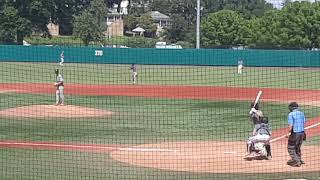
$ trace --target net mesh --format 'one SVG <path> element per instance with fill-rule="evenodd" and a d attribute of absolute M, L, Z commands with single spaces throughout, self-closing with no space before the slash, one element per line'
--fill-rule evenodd
<path fill-rule="evenodd" d="M 200 8 L 195 0 L 46 0 L 0 0 L 0 179 L 78 179 L 89 180 L 104 179 L 144 179 L 148 180 L 223 179 L 251 180 L 264 179 L 320 179 L 320 58 L 320 30 L 320 3 L 313 0 L 298 2 L 286 0 L 201 0 Z M 287 105 L 292 102 L 298 102 L 299 108 L 290 112 Z M 199 40 L 196 35 L 196 24 L 201 24 Z M 200 16 L 201 23 L 196 23 L 195 8 Z M 252 103 L 256 100 L 259 107 L 252 109 Z M 198 41 L 201 49 L 192 49 Z"/>
<path fill-rule="evenodd" d="M 109 58 L 114 54 L 111 49 L 98 49 L 104 53 L 97 59 L 96 49 L 51 47 L 47 48 L 37 47 L 1 46 L 2 60 L 0 68 L 1 123 L 0 160 L 2 177 L 17 179 L 281 179 L 302 177 L 316 180 L 319 176 L 319 113 L 319 68 L 312 63 L 308 64 L 308 59 L 316 55 L 312 52 L 286 51 L 287 54 L 293 53 L 306 58 L 298 60 L 304 67 L 295 67 L 296 57 L 292 56 L 284 62 L 277 51 L 258 51 L 255 55 L 251 51 L 217 50 L 197 51 L 179 50 L 156 50 L 148 53 L 149 56 L 139 62 L 138 58 L 133 59 L 119 58 L 120 63 Z M 251 137 L 254 126 L 249 114 L 251 104 L 255 99 L 259 90 L 263 91 L 259 101 L 260 109 L 269 120 L 271 134 L 271 145 L 272 159 L 254 160 L 247 160 L 247 139 Z M 284 136 L 288 131 L 288 104 L 292 101 L 298 102 L 308 121 L 305 126 L 307 137 L 302 146 L 302 159 L 306 163 L 296 169 L 286 164 L 290 158 L 287 148 L 287 140 Z M 135 54 L 141 57 L 144 50 L 126 49 L 116 53 L 125 57 Z M 54 84 L 61 81 L 54 72 L 57 68 L 63 79 L 64 89 Z M 80 63 L 71 55 L 76 49 L 82 55 Z M 64 51 L 65 59 L 63 66 L 59 65 L 61 51 Z M 64 105 L 55 98 L 62 93 L 64 94 Z M 262 62 L 257 60 L 265 58 L 257 55 L 262 52 L 270 58 Z M 207 53 L 217 57 L 208 60 Z M 243 68 L 239 67 L 238 60 L 242 60 Z M 159 60 L 159 54 L 167 58 Z"/>

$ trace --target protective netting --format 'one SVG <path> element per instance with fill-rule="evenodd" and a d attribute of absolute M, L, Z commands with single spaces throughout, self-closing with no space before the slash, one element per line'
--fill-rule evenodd
<path fill-rule="evenodd" d="M 289 179 L 295 178 L 318 179 L 320 175 L 320 142 L 319 79 L 320 75 L 318 53 L 309 51 L 237 50 L 185 50 L 81 48 L 32 46 L 28 47 L 12 46 L 0 46 L 0 95 L 1 99 L 0 110 L 0 149 L 1 177 L 13 179 Z M 293 101 L 297 102 L 301 111 L 305 113 L 307 120 L 305 127 L 307 139 L 302 146 L 302 159 L 305 163 L 298 167 L 292 167 L 286 163 L 290 158 L 287 147 L 288 119 L 288 104 Z M 272 157 L 264 156 L 247 160 L 247 139 L 251 137 L 254 126 L 250 119 L 249 110 L 253 114 L 250 104 L 254 102 L 260 89 L 262 93 L 258 102 L 259 108 L 268 119 L 271 137 L 270 141 L 260 145 L 263 150 L 270 143 Z M 62 50 L 65 56 L 63 65 L 59 65 Z M 63 93 L 65 97 L 55 98 Z M 261 151 L 255 151 L 257 156 Z"/>
<path fill-rule="evenodd" d="M 165 180 L 206 179 L 237 179 L 241 180 L 274 179 L 320 179 L 320 14 L 320 2 L 315 0 L 103 0 L 0 0 L 0 179 L 64 180 L 81 179 L 85 180 L 108 179 L 161 179 Z"/>

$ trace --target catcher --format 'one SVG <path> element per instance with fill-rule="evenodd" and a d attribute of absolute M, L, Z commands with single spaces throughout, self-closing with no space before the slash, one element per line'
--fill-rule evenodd
<path fill-rule="evenodd" d="M 55 69 L 56 79 L 56 83 L 55 81 L 54 85 L 56 89 L 56 104 L 55 104 L 56 106 L 60 105 L 63 106 L 64 104 L 64 85 L 63 80 L 64 82 L 63 76 L 59 73 L 59 69 Z"/>

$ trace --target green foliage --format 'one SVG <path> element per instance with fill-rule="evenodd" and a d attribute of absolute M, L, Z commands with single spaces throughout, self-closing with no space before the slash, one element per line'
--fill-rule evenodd
<path fill-rule="evenodd" d="M 132 31 L 135 27 L 136 29 L 136 27 L 138 23 L 138 17 L 137 17 L 133 15 L 128 15 L 124 17 L 124 27 L 125 31 Z"/>
<path fill-rule="evenodd" d="M 83 13 L 78 16 L 75 17 L 74 30 L 74 35 L 82 40 L 87 47 L 91 41 L 96 42 L 101 42 L 105 39 L 103 33 L 106 29 L 106 24 L 104 23 L 107 10 L 103 0 L 92 0 L 89 9 L 85 10 Z"/>
<path fill-rule="evenodd" d="M 128 38 L 129 39 L 122 44 L 129 46 L 127 47 L 138 48 L 154 48 L 157 40 L 152 38 L 149 38 L 137 36 L 136 37 Z"/>
<path fill-rule="evenodd" d="M 230 47 L 239 44 L 253 48 L 257 48 L 306 49 L 319 48 L 320 37 L 320 3 L 298 2 L 288 4 L 281 10 L 272 10 L 265 12 L 261 17 L 251 17 L 250 19 L 246 19 L 235 11 L 229 11 L 223 10 L 213 14 L 209 14 L 208 18 L 204 19 L 202 23 L 203 43 L 204 47 Z"/>
<path fill-rule="evenodd" d="M 2 31 L 0 37 L 3 41 L 8 42 L 12 42 L 16 41 L 22 44 L 23 37 L 31 33 L 31 32 L 45 36 L 49 36 L 47 25 L 50 19 L 52 11 L 51 11 L 54 7 L 54 3 L 50 0 L 31 0 L 27 1 L 19 0 L 14 1 L 4 1 L 1 5 L 0 13 L 2 17 L 0 19 L 0 27 Z"/>
<path fill-rule="evenodd" d="M 143 15 L 137 16 L 129 15 L 124 17 L 124 29 L 127 31 L 131 31 L 138 26 L 146 30 L 143 34 L 147 37 L 155 37 L 155 32 L 156 34 L 157 27 L 154 23 L 154 21 L 151 16 L 146 14 L 141 14 Z"/>
<path fill-rule="evenodd" d="M 0 10 L 0 42 L 12 43 L 16 41 L 17 31 L 25 29 L 25 31 L 23 32 L 27 33 L 28 32 L 27 28 L 30 24 L 30 22 L 26 19 L 19 17 L 17 9 L 16 9 L 12 6 L 5 6 L 1 12 Z"/>
<path fill-rule="evenodd" d="M 97 44 L 97 42 L 89 42 L 88 46 L 97 46 L 101 47 L 101 44 L 108 45 L 121 45 L 130 47 L 141 48 L 151 48 L 155 47 L 155 44 L 157 40 L 153 38 L 142 37 L 138 36 L 134 37 L 129 37 L 123 36 L 125 37 L 119 37 L 105 38 L 101 40 L 100 44 Z M 72 36 L 61 36 L 57 37 L 48 38 L 36 37 L 29 37 L 25 38 L 26 41 L 32 44 L 37 45 L 56 45 L 65 46 L 63 45 L 71 46 L 75 46 L 77 47 L 82 45 L 83 41 L 79 38 Z"/>
<path fill-rule="evenodd" d="M 244 19 L 241 15 L 236 12 L 229 10 L 223 10 L 216 13 L 213 13 L 209 15 L 207 19 L 203 21 L 202 26 L 202 30 L 203 38 L 202 36 L 203 44 L 206 47 L 225 47 L 236 46 L 243 43 L 243 42 L 240 37 L 242 32 L 241 29 L 243 29 L 244 25 Z"/>
<path fill-rule="evenodd" d="M 138 20 L 137 25 L 141 27 L 146 30 L 144 34 L 145 34 L 146 37 L 154 37 L 157 29 L 157 27 L 154 23 L 154 21 L 151 16 L 147 15 L 143 15 L 138 18 Z"/>
<path fill-rule="evenodd" d="M 171 41 L 174 42 L 181 41 L 185 39 L 186 39 L 186 34 L 188 31 L 188 22 L 182 17 L 179 15 L 175 14 L 170 17 L 172 22 L 170 28 L 167 29 L 165 35 L 166 39 Z"/>
<path fill-rule="evenodd" d="M 75 0 L 55 0 L 55 2 L 56 8 L 53 8 L 52 19 L 53 22 L 59 24 L 59 34 L 62 35 L 71 35 L 73 30 L 73 24 L 74 18 L 73 16 L 79 14 L 77 13 L 82 11 L 78 8 Z"/>
<path fill-rule="evenodd" d="M 75 37 L 79 38 L 83 41 L 86 46 L 88 46 L 91 41 L 101 41 L 102 35 L 100 30 L 99 32 L 100 27 L 97 23 L 97 19 L 95 18 L 93 14 L 92 14 L 87 10 L 80 15 L 75 17 L 74 30 L 73 34 L 74 32 Z"/>
<path fill-rule="evenodd" d="M 219 47 L 227 47 L 236 46 L 240 44 L 252 48 L 284 48 L 305 49 L 320 48 L 320 3 L 298 2 L 284 2 L 285 7 L 280 10 L 276 10 L 264 0 L 258 0 L 254 1 L 250 0 L 201 0 L 203 8 L 202 14 L 202 46 L 206 48 Z M 120 4 L 121 0 L 28 0 L 0 0 L 0 41 L 7 43 L 22 43 L 23 38 L 32 33 L 39 36 L 51 38 L 46 25 L 51 22 L 59 24 L 61 34 L 66 35 L 74 34 L 84 40 L 86 45 L 93 41 L 103 43 L 102 32 L 106 30 L 105 18 L 107 11 L 107 7 L 111 7 L 113 3 Z M 155 37 L 156 28 L 151 17 L 146 14 L 151 10 L 156 10 L 170 16 L 172 25 L 165 29 L 164 36 L 166 41 L 174 43 L 181 41 L 192 46 L 195 42 L 196 0 L 155 0 L 151 1 L 145 0 L 132 0 L 129 9 L 129 15 L 124 17 L 124 27 L 125 31 L 131 30 L 139 26 L 146 29 L 145 37 Z M 216 20 L 212 20 L 213 13 L 217 13 Z M 98 32 L 91 32 L 94 30 Z"/>
<path fill-rule="evenodd" d="M 241 13 L 244 17 L 249 18 L 253 16 L 261 16 L 267 11 L 273 9 L 272 5 L 268 3 L 264 0 L 254 0 L 256 1 L 248 0 L 236 0 L 238 1 L 232 0 L 203 0 L 205 14 L 208 14 L 216 12 L 222 10 L 232 10 Z"/>
<path fill-rule="evenodd" d="M 150 6 L 152 6 L 149 8 L 153 11 L 158 11 L 162 13 L 167 15 L 171 14 L 171 9 L 169 8 L 168 7 L 169 4 L 171 4 L 169 0 L 153 0 Z"/>

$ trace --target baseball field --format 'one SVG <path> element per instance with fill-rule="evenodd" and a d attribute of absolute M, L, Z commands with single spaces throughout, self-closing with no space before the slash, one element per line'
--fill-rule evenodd
<path fill-rule="evenodd" d="M 0 179 L 210 179 L 320 179 L 320 173 L 320 83 L 320 68 L 246 67 L 243 74 L 237 74 L 236 66 L 189 66 L 167 65 L 138 65 L 138 83 L 133 85 L 128 64 L 86 64 L 66 63 L 63 67 L 59 67 L 64 77 L 65 89 L 65 106 L 55 106 L 54 70 L 57 64 L 45 63 L 18 63 L 0 62 L 0 165 Z M 249 107 L 259 90 L 263 91 L 260 104 L 262 110 L 269 119 L 272 130 L 272 160 L 246 161 L 243 158 L 246 152 L 245 140 L 249 137 L 252 131 L 252 124 L 248 118 Z M 303 143 L 302 156 L 306 164 L 298 168 L 287 166 L 288 155 L 284 130 L 287 126 L 288 102 L 297 101 L 307 117 L 307 141 Z"/>

